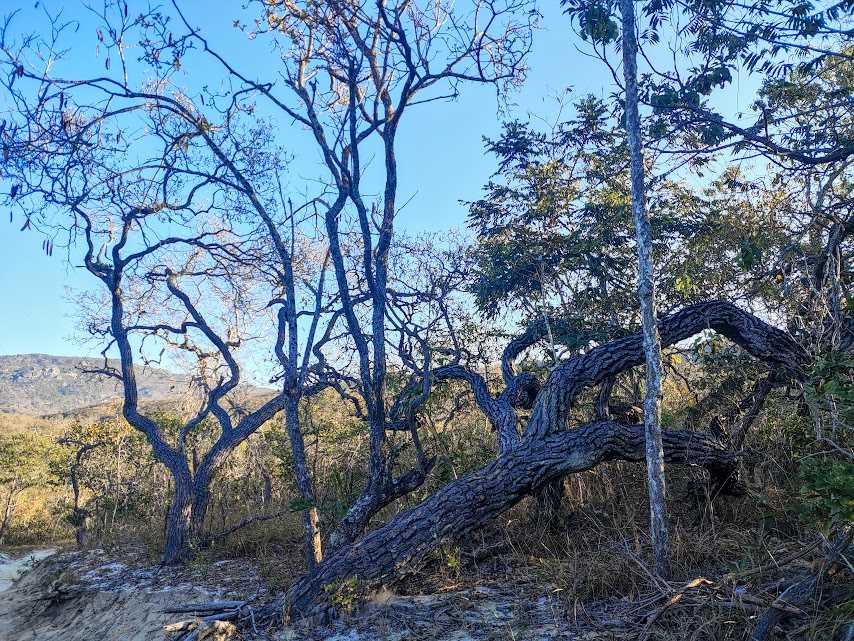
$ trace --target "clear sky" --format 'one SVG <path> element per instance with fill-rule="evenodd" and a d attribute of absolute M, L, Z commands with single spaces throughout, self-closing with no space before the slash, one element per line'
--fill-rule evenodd
<path fill-rule="evenodd" d="M 438 231 L 465 226 L 466 209 L 458 201 L 476 199 L 495 167 L 493 160 L 483 154 L 483 136 L 495 136 L 501 127 L 493 89 L 463 85 L 460 99 L 452 103 L 430 103 L 407 114 L 399 136 L 400 188 L 399 203 L 413 198 L 400 215 L 398 227 L 412 233 L 424 230 Z M 41 251 L 41 237 L 33 233 L 19 231 L 21 223 L 11 224 L 0 216 L 0 354 L 31 353 L 37 352 L 59 355 L 92 354 L 92 350 L 68 340 L 74 333 L 73 309 L 65 294 L 67 288 L 87 288 L 93 286 L 93 277 L 58 252 L 50 259 Z M 553 118 L 556 104 L 551 97 L 573 86 L 575 95 L 594 94 L 605 97 L 613 90 L 609 71 L 600 62 L 581 53 L 585 46 L 574 34 L 567 18 L 560 13 L 556 2 L 543 3 L 541 29 L 535 35 L 529 77 L 522 90 L 511 98 L 516 105 L 509 116 L 526 121 L 534 114 Z M 229 52 L 229 60 L 248 75 L 259 66 L 242 33 L 231 26 L 237 15 L 211 10 L 211 1 L 187 0 L 180 3 L 190 23 L 201 28 L 220 49 Z M 20 12 L 13 24 L 20 29 L 32 29 L 45 24 L 42 8 L 34 8 L 34 1 L 5 0 L 0 11 L 6 13 L 20 3 Z M 63 7 L 65 19 L 90 20 L 85 10 L 74 0 L 43 2 L 51 9 Z M 95 40 L 83 27 L 80 31 L 80 49 L 94 50 Z M 80 56 L 80 65 L 93 64 L 90 74 L 99 73 L 103 66 L 90 55 Z M 131 13 L 137 0 L 130 0 Z M 6 101 L 0 93 L 0 105 Z M 266 74 L 256 71 L 260 79 Z"/>

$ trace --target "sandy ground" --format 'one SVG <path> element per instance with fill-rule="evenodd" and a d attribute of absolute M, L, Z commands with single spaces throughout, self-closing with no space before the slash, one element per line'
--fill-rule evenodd
<path fill-rule="evenodd" d="M 165 613 L 164 609 L 182 604 L 237 600 L 248 604 L 240 610 L 244 637 L 257 641 L 594 641 L 647 638 L 646 616 L 667 606 L 679 586 L 633 598 L 615 596 L 578 607 L 549 582 L 520 575 L 491 576 L 468 583 L 416 582 L 408 595 L 390 592 L 368 595 L 327 622 L 292 621 L 286 630 L 252 631 L 248 623 L 270 596 L 257 561 L 242 558 L 165 568 L 154 565 L 140 548 L 127 547 L 121 550 L 59 553 L 43 558 L 8 590 L 0 591 L 0 641 L 176 641 L 181 635 L 167 633 L 163 627 L 194 616 Z M 682 616 L 694 616 L 697 607 L 708 609 L 705 620 L 743 626 L 765 608 L 749 602 L 750 610 L 735 603 L 746 596 L 745 588 L 705 581 L 680 588 L 684 597 L 672 610 L 670 619 L 653 638 L 675 640 L 685 638 L 686 629 L 678 624 Z M 32 566 L 29 553 L 12 559 L 0 559 L 5 575 L 16 574 L 19 568 Z M 238 641 L 242 636 L 233 629 L 226 634 L 200 637 L 207 641 Z M 791 576 L 809 566 L 809 559 L 800 559 L 786 567 Z M 427 587 L 428 594 L 411 593 Z M 829 633 L 811 639 L 830 639 Z"/>
<path fill-rule="evenodd" d="M 253 565 L 245 560 L 221 560 L 202 568 L 162 568 L 155 566 L 139 551 L 110 552 L 98 551 L 61 553 L 42 559 L 10 589 L 0 592 L 0 641 L 158 641 L 177 637 L 164 631 L 164 626 L 192 616 L 163 613 L 164 608 L 181 604 L 229 600 L 247 600 L 255 608 L 269 598 Z M 494 641 L 498 639 L 593 639 L 599 637 L 581 634 L 561 623 L 565 618 L 549 595 L 536 590 L 526 593 L 510 586 L 484 586 L 433 595 L 400 596 L 387 591 L 344 613 L 339 619 L 325 625 L 296 624 L 269 636 L 250 634 L 252 638 L 274 641 L 321 640 L 348 641 L 398 641 L 424 639 L 435 641 Z M 15 572 L 30 558 L 16 559 Z"/>
<path fill-rule="evenodd" d="M 165 608 L 180 604 L 206 602 L 227 599 L 240 591 L 239 597 L 260 595 L 245 595 L 246 586 L 257 586 L 257 577 L 248 576 L 245 582 L 233 579 L 239 569 L 238 562 L 221 562 L 206 569 L 204 575 L 185 568 L 160 568 L 137 563 L 141 559 L 127 558 L 122 562 L 100 550 L 85 553 L 57 554 L 40 561 L 9 589 L 0 592 L 0 641 L 155 641 L 175 637 L 164 632 L 164 626 L 186 617 L 162 612 Z M 15 576 L 28 557 L 1 561 L 4 574 Z"/>
<path fill-rule="evenodd" d="M 32 567 L 35 563 L 56 553 L 56 549 L 45 549 L 41 550 L 34 550 L 13 556 L 0 554 L 0 593 L 12 587 L 15 581 L 25 572 Z"/>

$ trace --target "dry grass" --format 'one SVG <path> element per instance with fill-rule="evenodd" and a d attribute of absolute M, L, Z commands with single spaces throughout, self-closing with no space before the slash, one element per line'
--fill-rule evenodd
<path fill-rule="evenodd" d="M 403 592 L 425 594 L 493 585 L 515 591 L 521 604 L 533 593 L 548 599 L 558 629 L 578 634 L 596 632 L 591 638 L 706 641 L 747 639 L 757 620 L 783 588 L 821 556 L 821 545 L 815 545 L 817 533 L 805 531 L 779 506 L 752 497 L 719 500 L 713 520 L 705 519 L 697 525 L 693 510 L 675 498 L 671 503 L 671 546 L 673 570 L 669 583 L 652 576 L 645 488 L 636 465 L 614 464 L 583 475 L 569 483 L 562 510 L 564 528 L 548 530 L 537 518 L 535 500 L 525 501 L 486 529 L 450 545 L 437 554 L 426 570 L 406 579 L 398 588 Z M 786 619 L 780 629 L 788 640 L 845 641 L 854 617 L 854 576 L 842 568 L 832 577 L 827 577 L 820 596 L 800 613 Z M 689 475 L 680 470 L 670 477 L 673 496 L 677 498 Z M 526 613 L 520 609 L 514 627 L 524 627 Z M 502 638 L 528 638 L 517 634 Z"/>

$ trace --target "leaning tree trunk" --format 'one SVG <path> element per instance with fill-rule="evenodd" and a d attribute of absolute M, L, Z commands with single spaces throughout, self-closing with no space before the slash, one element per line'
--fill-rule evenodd
<path fill-rule="evenodd" d="M 621 0 L 623 65 L 625 84 L 626 129 L 630 154 L 632 207 L 636 229 L 638 257 L 638 284 L 646 358 L 646 385 L 644 407 L 644 421 L 646 436 L 646 457 L 650 505 L 651 526 L 654 556 L 654 569 L 657 575 L 665 579 L 669 577 L 670 567 L 667 516 L 665 498 L 664 457 L 661 435 L 661 346 L 655 307 L 654 267 L 652 251 L 652 230 L 645 204 L 644 163 L 638 102 L 637 71 L 637 43 L 635 35 L 635 21 L 634 0 Z"/>
<path fill-rule="evenodd" d="M 266 617 L 313 615 L 325 607 L 325 601 L 340 583 L 355 578 L 368 588 L 381 586 L 415 567 L 425 556 L 449 538 L 475 530 L 557 478 L 587 470 L 607 460 L 644 461 L 646 433 L 641 425 L 627 427 L 611 421 L 600 421 L 562 432 L 568 412 L 582 391 L 644 362 L 643 334 L 635 334 L 601 346 L 554 368 L 537 396 L 521 442 L 484 467 L 453 482 L 353 544 L 335 550 L 284 595 L 264 608 Z M 706 302 L 686 309 L 660 322 L 662 341 L 671 345 L 710 328 L 733 340 L 753 356 L 780 367 L 798 371 L 809 361 L 806 352 L 788 335 L 728 303 Z M 736 489 L 737 452 L 708 434 L 685 431 L 667 431 L 662 434 L 665 461 L 704 466 L 723 494 Z"/>
<path fill-rule="evenodd" d="M 365 589 L 376 588 L 399 576 L 404 568 L 412 568 L 445 539 L 466 534 L 484 525 L 545 485 L 568 474 L 582 472 L 608 460 L 643 461 L 645 456 L 644 429 L 641 425 L 627 427 L 610 421 L 589 424 L 570 431 L 551 434 L 543 440 L 526 444 L 500 457 L 485 467 L 460 478 L 357 542 L 334 553 L 294 585 L 283 598 L 267 606 L 266 612 L 272 615 L 283 612 L 286 604 L 291 616 L 312 616 L 325 607 L 325 599 L 336 587 L 354 576 Z M 672 431 L 665 434 L 665 455 L 668 462 L 689 463 L 709 467 L 726 476 L 734 466 L 737 455 L 728 451 L 723 443 L 703 435 L 686 431 Z"/>

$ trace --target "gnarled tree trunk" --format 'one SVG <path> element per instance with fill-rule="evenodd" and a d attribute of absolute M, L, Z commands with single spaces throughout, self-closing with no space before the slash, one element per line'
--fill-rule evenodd
<path fill-rule="evenodd" d="M 179 563 L 190 556 L 192 552 L 193 530 L 191 523 L 192 518 L 192 480 L 188 468 L 185 473 L 172 471 L 175 488 L 167 519 L 166 542 L 162 561 L 164 565 Z"/>
<path fill-rule="evenodd" d="M 641 461 L 645 460 L 645 438 L 642 424 L 628 427 L 608 421 L 589 424 L 570 431 L 555 433 L 505 454 L 483 468 L 460 478 L 357 542 L 329 557 L 294 585 L 285 597 L 273 605 L 269 611 L 279 611 L 286 603 L 293 615 L 308 615 L 323 607 L 326 592 L 323 588 L 356 576 L 365 587 L 375 588 L 396 578 L 413 567 L 447 538 L 464 535 L 486 524 L 541 487 L 568 474 L 586 471 L 605 461 L 614 460 Z M 702 465 L 724 470 L 733 470 L 736 458 L 722 443 L 704 435 L 686 431 L 665 432 L 665 459 L 670 462 Z"/>
<path fill-rule="evenodd" d="M 279 616 L 285 611 L 292 616 L 311 615 L 323 610 L 330 587 L 355 576 L 366 588 L 378 587 L 409 571 L 447 538 L 472 532 L 557 478 L 584 471 L 608 460 L 645 461 L 645 434 L 643 425 L 625 426 L 609 420 L 598 421 L 568 431 L 563 429 L 567 414 L 581 391 L 644 361 L 643 336 L 639 333 L 596 348 L 554 368 L 536 398 L 525 434 L 516 447 L 504 452 L 493 462 L 451 483 L 360 540 L 335 551 L 264 611 L 269 616 Z M 790 336 L 730 304 L 718 301 L 692 306 L 659 323 L 663 343 L 672 344 L 710 328 L 733 340 L 754 356 L 771 363 L 797 369 L 807 362 L 807 354 Z M 737 489 L 734 479 L 738 454 L 723 442 L 707 434 L 681 430 L 662 432 L 664 459 L 669 462 L 705 466 L 723 494 Z"/>

